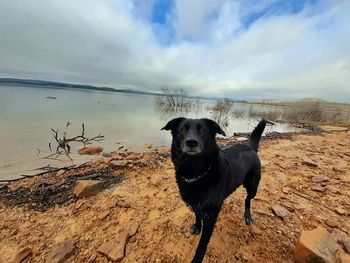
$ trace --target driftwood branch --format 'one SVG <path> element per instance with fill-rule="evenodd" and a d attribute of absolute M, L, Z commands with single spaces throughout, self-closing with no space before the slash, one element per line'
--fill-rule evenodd
<path fill-rule="evenodd" d="M 74 142 L 81 143 L 82 143 L 84 147 L 87 145 L 92 144 L 92 142 L 100 142 L 104 139 L 104 135 L 100 134 L 91 138 L 86 137 L 85 134 L 85 126 L 83 122 L 82 125 L 82 130 L 80 135 L 74 137 L 68 138 L 68 128 L 71 124 L 72 123 L 68 121 L 63 132 L 62 137 L 59 137 L 59 131 L 51 128 L 52 133 L 53 131 L 53 136 L 57 144 L 56 150 L 55 153 L 50 154 L 42 158 L 44 159 L 48 159 L 57 160 L 58 157 L 64 154 L 72 161 L 74 160 L 70 157 L 71 148 L 70 144 Z M 49 143 L 49 150 L 52 151 L 51 143 Z"/>

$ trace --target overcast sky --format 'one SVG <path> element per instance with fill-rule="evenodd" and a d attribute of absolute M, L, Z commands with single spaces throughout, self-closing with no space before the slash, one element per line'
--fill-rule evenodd
<path fill-rule="evenodd" d="M 192 95 L 217 96 L 228 96 L 239 99 L 287 99 L 313 97 L 342 102 L 350 102 L 350 0 L 177 0 L 172 1 L 148 0 L 117 0 L 113 1 L 91 0 L 0 0 L 0 77 L 30 78 L 154 91 L 165 85 L 171 88 L 184 88 Z"/>

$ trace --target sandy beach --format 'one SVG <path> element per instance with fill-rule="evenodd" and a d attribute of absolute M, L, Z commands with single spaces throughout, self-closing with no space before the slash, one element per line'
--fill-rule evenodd
<path fill-rule="evenodd" d="M 117 153 L 112 157 L 100 159 L 80 168 L 52 173 L 10 183 L 0 188 L 0 262 L 10 262 L 21 251 L 28 254 L 22 262 L 110 262 L 107 255 L 101 251 L 106 242 L 121 242 L 123 247 L 121 262 L 190 262 L 200 237 L 190 235 L 188 230 L 194 219 L 193 215 L 180 198 L 175 181 L 174 171 L 168 148 L 162 148 L 146 153 Z M 263 167 L 261 184 L 257 196 L 252 203 L 252 213 L 255 223 L 253 227 L 246 226 L 243 219 L 244 189 L 240 188 L 225 201 L 207 251 L 204 262 L 293 262 L 293 251 L 302 230 L 311 230 L 321 225 L 338 240 L 338 257 L 347 257 L 343 241 L 350 236 L 350 173 L 350 133 L 347 127 L 324 126 L 320 132 L 287 136 L 271 139 L 263 138 L 259 152 Z M 105 182 L 104 190 L 94 196 L 78 199 L 71 193 L 77 179 L 97 179 Z M 278 215 L 273 209 L 277 204 L 286 210 L 286 214 Z M 62 245 L 66 249 L 63 256 L 56 253 Z M 221 146 L 234 141 L 220 140 Z M 61 257 L 64 261 L 56 261 Z"/>

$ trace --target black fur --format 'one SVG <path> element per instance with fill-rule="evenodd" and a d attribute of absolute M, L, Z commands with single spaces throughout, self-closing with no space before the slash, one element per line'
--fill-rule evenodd
<path fill-rule="evenodd" d="M 208 119 L 195 119 L 177 118 L 170 121 L 161 129 L 171 130 L 173 138 L 172 142 L 171 153 L 172 160 L 175 166 L 176 174 L 176 179 L 182 199 L 189 205 L 194 212 L 196 217 L 196 221 L 189 231 L 193 234 L 198 234 L 202 233 L 195 255 L 192 261 L 196 263 L 202 262 L 219 213 L 224 200 L 237 188 L 243 184 L 246 189 L 247 193 L 245 204 L 244 218 L 247 226 L 253 223 L 250 211 L 250 201 L 256 194 L 261 175 L 261 168 L 260 161 L 257 154 L 260 138 L 266 125 L 266 121 L 262 120 L 254 130 L 251 135 L 248 144 L 236 144 L 221 149 L 217 146 L 215 138 L 216 133 L 226 135 L 217 123 Z"/>

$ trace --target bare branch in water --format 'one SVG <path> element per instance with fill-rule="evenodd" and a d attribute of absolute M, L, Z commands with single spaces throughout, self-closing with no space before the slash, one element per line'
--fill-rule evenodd
<path fill-rule="evenodd" d="M 68 138 L 68 128 L 71 124 L 72 123 L 68 121 L 62 135 L 62 138 L 59 137 L 59 133 L 58 130 L 51 129 L 54 138 L 57 143 L 57 145 L 55 153 L 53 153 L 42 158 L 43 159 L 51 159 L 55 160 L 60 156 L 64 154 L 72 161 L 74 161 L 73 160 L 70 155 L 71 148 L 70 144 L 74 142 L 82 143 L 84 147 L 87 145 L 92 144 L 92 142 L 100 142 L 104 139 L 104 135 L 100 134 L 91 138 L 86 137 L 85 134 L 85 126 L 83 122 L 82 125 L 82 130 L 81 135 L 76 136 L 71 138 Z M 52 152 L 51 143 L 49 143 L 49 148 Z"/>

